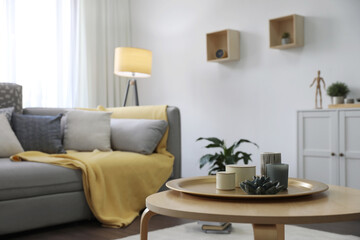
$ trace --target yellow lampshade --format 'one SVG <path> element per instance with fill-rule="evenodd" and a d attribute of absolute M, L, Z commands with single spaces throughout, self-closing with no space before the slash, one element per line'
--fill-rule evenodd
<path fill-rule="evenodd" d="M 152 52 L 148 50 L 144 49 L 137 48 L 123 47 L 119 47 L 115 49 L 114 70 L 114 74 L 120 76 L 126 77 L 143 78 L 147 78 L 151 76 L 152 60 Z"/>

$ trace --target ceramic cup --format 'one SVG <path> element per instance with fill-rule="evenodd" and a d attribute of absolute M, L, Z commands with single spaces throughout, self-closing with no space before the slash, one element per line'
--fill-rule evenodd
<path fill-rule="evenodd" d="M 226 172 L 235 173 L 235 187 L 240 187 L 240 182 L 242 182 L 246 180 L 251 180 L 256 174 L 256 168 L 255 166 L 239 165 L 226 165 Z"/>
<path fill-rule="evenodd" d="M 235 188 L 235 173 L 231 173 L 222 171 L 216 173 L 216 189 L 221 190 L 234 190 Z"/>
<path fill-rule="evenodd" d="M 281 185 L 284 185 L 286 189 L 288 186 L 288 174 L 289 168 L 288 164 L 266 164 L 266 171 L 267 175 L 265 176 L 270 177 L 271 182 L 278 181 L 279 181 Z"/>

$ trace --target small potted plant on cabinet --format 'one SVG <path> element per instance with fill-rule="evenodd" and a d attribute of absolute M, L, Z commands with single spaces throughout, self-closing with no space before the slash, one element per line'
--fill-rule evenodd
<path fill-rule="evenodd" d="M 332 84 L 327 88 L 327 93 L 331 98 L 332 105 L 333 104 L 343 104 L 344 102 L 344 100 L 350 91 L 348 87 L 345 83 L 340 82 L 336 82 Z"/>
<path fill-rule="evenodd" d="M 282 45 L 289 44 L 290 42 L 290 33 L 286 32 L 284 32 L 282 36 L 282 37 L 281 41 Z"/>

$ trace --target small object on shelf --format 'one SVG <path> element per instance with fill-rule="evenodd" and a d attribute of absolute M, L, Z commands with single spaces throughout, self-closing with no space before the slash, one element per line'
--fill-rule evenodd
<path fill-rule="evenodd" d="M 282 45 L 289 44 L 290 42 L 290 34 L 288 32 L 284 32 L 282 36 L 282 37 L 281 41 Z"/>
<path fill-rule="evenodd" d="M 318 70 L 318 76 L 315 78 L 310 86 L 311 87 L 313 86 L 316 81 L 316 85 L 315 102 L 315 109 L 322 109 L 322 99 L 321 88 L 320 84 L 322 81 L 323 85 L 325 91 L 326 87 L 326 85 L 324 80 L 321 76 L 320 78 L 320 70 Z M 317 98 L 318 94 L 320 97 L 320 105 L 318 108 Z"/>
<path fill-rule="evenodd" d="M 246 193 L 254 195 L 266 195 L 275 194 L 285 189 L 285 186 L 279 184 L 281 183 L 277 181 L 272 182 L 271 180 L 270 182 L 270 177 L 266 177 L 264 176 L 258 177 L 254 176 L 252 181 L 248 180 L 245 181 L 240 183 L 240 185 L 241 189 L 245 191 Z"/>
<path fill-rule="evenodd" d="M 360 102 L 360 98 L 357 98 L 356 100 L 359 104 Z"/>
<path fill-rule="evenodd" d="M 354 99 L 352 98 L 347 98 L 346 100 L 345 98 L 345 103 L 348 104 L 354 104 Z"/>
<path fill-rule="evenodd" d="M 304 45 L 304 17 L 296 14 L 286 16 L 269 20 L 269 26 L 270 48 L 281 49 L 286 49 L 291 48 L 300 47 Z M 282 44 L 282 35 L 285 33 L 289 33 L 292 38 L 288 44 Z"/>
<path fill-rule="evenodd" d="M 225 50 L 221 49 L 220 49 L 216 51 L 216 58 L 226 58 L 227 56 L 227 54 Z"/>
<path fill-rule="evenodd" d="M 206 38 L 207 57 L 207 61 L 212 62 L 232 61 L 239 60 L 240 56 L 240 32 L 235 30 L 226 29 L 226 30 L 219 31 L 210 33 L 207 33 Z M 224 51 L 224 56 L 219 58 L 217 55 L 219 49 Z"/>

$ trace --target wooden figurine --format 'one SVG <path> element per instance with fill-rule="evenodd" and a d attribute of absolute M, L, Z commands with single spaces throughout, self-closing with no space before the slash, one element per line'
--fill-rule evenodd
<path fill-rule="evenodd" d="M 315 78 L 310 86 L 311 87 L 313 86 L 316 81 L 316 85 L 315 102 L 315 108 L 318 109 L 322 109 L 322 98 L 320 82 L 324 83 L 323 84 L 324 90 L 326 89 L 326 85 L 324 80 L 321 76 L 320 78 L 320 70 L 318 70 L 318 76 Z M 317 96 L 319 95 L 320 97 L 320 105 L 318 108 L 317 100 Z"/>

